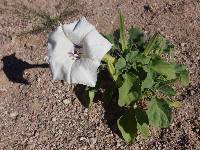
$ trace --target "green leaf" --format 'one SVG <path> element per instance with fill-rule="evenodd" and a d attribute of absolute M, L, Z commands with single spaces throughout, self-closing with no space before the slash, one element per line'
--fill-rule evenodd
<path fill-rule="evenodd" d="M 150 72 L 148 72 L 146 78 L 145 79 L 142 83 L 142 88 L 141 86 L 142 91 L 146 88 L 152 88 L 153 84 L 154 86 L 153 74 Z"/>
<path fill-rule="evenodd" d="M 177 73 L 180 79 L 180 81 L 183 86 L 187 86 L 189 83 L 189 76 L 185 66 L 181 65 L 182 64 L 177 64 L 175 68 L 176 69 L 176 73 Z"/>
<path fill-rule="evenodd" d="M 126 60 L 123 58 L 119 58 L 115 64 L 115 67 L 118 72 L 121 73 L 124 68 L 125 70 L 126 64 Z"/>
<path fill-rule="evenodd" d="M 174 96 L 176 93 L 174 89 L 168 85 L 162 85 L 157 88 L 157 89 L 164 94 L 168 96 Z"/>
<path fill-rule="evenodd" d="M 141 51 L 142 49 L 143 51 L 144 43 L 144 36 L 143 32 L 141 32 L 139 28 L 136 28 L 132 27 L 129 29 L 129 33 L 128 48 L 131 49 L 136 49 Z"/>
<path fill-rule="evenodd" d="M 180 77 L 180 81 L 183 86 L 185 86 L 189 85 L 189 76 L 187 71 L 183 71 L 185 72 L 181 72 L 179 76 Z"/>
<path fill-rule="evenodd" d="M 125 51 L 123 50 L 127 49 L 126 32 L 125 34 L 125 32 L 124 17 L 121 12 L 119 12 L 119 16 L 120 30 L 120 43 L 122 47 L 122 51 Z"/>
<path fill-rule="evenodd" d="M 138 131 L 144 138 L 148 138 L 150 135 L 149 126 L 145 123 L 141 125 L 139 124 L 137 124 L 137 127 Z"/>
<path fill-rule="evenodd" d="M 138 63 L 145 64 L 149 64 L 150 60 L 150 57 L 149 56 L 145 56 L 145 55 L 140 53 L 140 54 L 137 55 L 136 60 Z"/>
<path fill-rule="evenodd" d="M 123 106 L 128 106 L 130 103 L 135 101 L 138 100 L 138 99 L 140 95 L 140 89 L 139 80 L 134 74 L 126 73 L 124 76 L 124 81 L 122 85 L 119 89 L 119 96 L 118 105 L 122 107 Z"/>
<path fill-rule="evenodd" d="M 171 110 L 168 103 L 163 99 L 158 99 L 154 97 L 153 97 L 149 103 L 148 102 L 148 107 L 147 114 L 151 125 L 155 126 L 156 127 L 165 128 L 169 126 L 171 121 Z"/>
<path fill-rule="evenodd" d="M 134 63 L 136 60 L 137 54 L 138 56 L 138 51 L 133 51 L 129 52 L 126 56 L 126 61 L 130 63 Z"/>
<path fill-rule="evenodd" d="M 139 108 L 138 107 L 135 111 L 135 114 L 137 122 L 137 127 L 138 131 L 143 137 L 147 138 L 150 134 L 149 129 L 149 125 L 148 127 L 149 122 L 148 117 L 145 111 Z"/>
<path fill-rule="evenodd" d="M 144 123 L 149 124 L 149 122 L 148 117 L 146 113 L 143 109 L 139 108 L 136 108 L 135 111 L 137 121 L 139 124 L 143 124 Z"/>
<path fill-rule="evenodd" d="M 151 69 L 156 72 L 161 74 L 162 75 L 167 76 L 165 77 L 169 80 L 175 79 L 177 78 L 176 73 L 175 65 L 173 64 L 167 63 L 162 60 L 158 58 L 157 58 L 153 60 L 151 65 Z"/>
<path fill-rule="evenodd" d="M 126 142 L 131 143 L 137 135 L 137 125 L 135 117 L 134 111 L 132 111 L 122 116 L 117 120 L 117 124 L 120 131 L 122 135 L 122 136 Z"/>

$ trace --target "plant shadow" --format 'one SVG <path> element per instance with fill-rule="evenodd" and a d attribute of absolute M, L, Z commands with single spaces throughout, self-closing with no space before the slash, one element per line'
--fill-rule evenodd
<path fill-rule="evenodd" d="M 96 92 L 95 96 L 93 100 L 93 103 L 98 103 L 96 102 L 101 101 L 104 109 L 105 111 L 104 118 L 106 122 L 106 123 L 112 132 L 116 134 L 120 137 L 122 138 L 120 131 L 118 129 L 117 124 L 117 120 L 123 115 L 126 110 L 123 108 L 119 107 L 117 102 L 118 98 L 118 93 L 116 89 L 116 86 L 110 77 L 107 72 L 103 72 L 98 74 L 98 81 L 102 82 L 102 85 L 101 83 L 100 88 L 98 87 L 100 90 Z M 89 107 L 86 96 L 85 95 L 85 90 L 86 86 L 82 85 L 76 85 L 74 89 L 76 95 L 78 99 L 84 107 L 88 108 Z M 111 92 L 115 91 L 112 94 L 112 96 L 110 96 Z"/>
<path fill-rule="evenodd" d="M 7 56 L 4 56 L 1 61 L 3 62 L 3 70 L 8 79 L 14 83 L 29 84 L 28 80 L 23 77 L 23 74 L 26 69 L 37 68 L 48 68 L 49 65 L 47 63 L 41 64 L 30 64 L 20 59 L 15 56 L 15 53 L 12 54 Z"/>

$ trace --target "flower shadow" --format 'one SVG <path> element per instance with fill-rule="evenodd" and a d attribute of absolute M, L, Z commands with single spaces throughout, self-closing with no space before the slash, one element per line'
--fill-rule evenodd
<path fill-rule="evenodd" d="M 25 71 L 26 69 L 37 68 L 48 68 L 49 65 L 47 63 L 41 64 L 30 64 L 20 59 L 18 59 L 15 55 L 15 53 L 12 54 L 7 56 L 4 56 L 1 61 L 3 62 L 3 70 L 5 74 L 9 80 L 15 83 L 28 84 L 30 83 L 23 77 L 24 70 Z"/>

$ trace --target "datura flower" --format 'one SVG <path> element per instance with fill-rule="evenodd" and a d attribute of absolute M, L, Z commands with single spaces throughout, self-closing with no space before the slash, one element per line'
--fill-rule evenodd
<path fill-rule="evenodd" d="M 111 48 L 112 44 L 107 40 L 97 31 L 95 27 L 86 20 L 84 16 L 80 20 L 69 24 L 60 25 L 56 30 L 49 34 L 48 39 L 48 48 L 49 62 L 51 70 L 53 75 L 53 79 L 58 80 L 66 80 L 70 84 L 74 83 L 75 84 L 81 84 L 93 87 L 96 85 L 97 77 L 97 70 L 100 65 L 101 61 L 103 57 Z"/>

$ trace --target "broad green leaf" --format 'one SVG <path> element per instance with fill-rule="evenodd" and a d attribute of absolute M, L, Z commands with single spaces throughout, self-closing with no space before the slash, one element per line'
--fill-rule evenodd
<path fill-rule="evenodd" d="M 182 64 L 177 64 L 175 68 L 176 69 L 176 73 L 177 73 L 180 79 L 180 81 L 183 86 L 187 86 L 189 83 L 189 76 L 185 66 L 181 65 Z"/>
<path fill-rule="evenodd" d="M 151 69 L 156 72 L 161 74 L 162 75 L 167 76 L 165 77 L 169 80 L 175 79 L 177 78 L 176 73 L 175 65 L 173 64 L 167 63 L 162 60 L 158 58 L 156 60 L 155 58 L 152 62 Z"/>
<path fill-rule="evenodd" d="M 128 46 L 129 49 L 133 49 L 133 48 L 138 50 L 143 51 L 144 41 L 144 36 L 143 32 L 141 32 L 139 28 L 136 28 L 132 27 L 129 29 L 129 33 Z"/>
<path fill-rule="evenodd" d="M 135 111 L 135 114 L 137 122 L 137 127 L 138 131 L 143 137 L 147 138 L 150 134 L 149 129 L 149 125 L 148 127 L 149 122 L 148 117 L 145 111 L 139 108 L 138 107 Z"/>
<path fill-rule="evenodd" d="M 125 70 L 126 64 L 126 60 L 123 58 L 119 58 L 115 64 L 115 68 L 120 74 L 124 68 Z"/>
<path fill-rule="evenodd" d="M 138 123 L 141 124 L 145 123 L 148 124 L 149 124 L 149 122 L 147 114 L 144 110 L 140 108 L 136 108 L 135 111 L 136 118 Z"/>
<path fill-rule="evenodd" d="M 118 105 L 122 107 L 123 106 L 128 106 L 130 103 L 135 101 L 138 100 L 138 99 L 140 95 L 140 91 L 139 80 L 134 74 L 126 73 L 124 76 L 124 81 L 122 85 L 119 89 L 119 96 Z"/>
<path fill-rule="evenodd" d="M 135 60 L 136 58 L 136 61 L 142 64 L 149 64 L 150 60 L 150 57 L 149 56 L 145 56 L 145 55 L 140 53 L 136 56 Z"/>
<path fill-rule="evenodd" d="M 152 88 L 153 84 L 154 86 L 153 74 L 150 72 L 148 72 L 146 78 L 145 79 L 142 83 L 142 88 L 141 86 L 142 91 L 146 88 Z"/>
<path fill-rule="evenodd" d="M 117 120 L 117 124 L 120 131 L 122 135 L 122 136 L 126 142 L 131 143 L 137 135 L 137 125 L 134 112 L 132 111 L 122 116 Z"/>
<path fill-rule="evenodd" d="M 126 56 L 126 61 L 130 63 L 134 63 L 136 60 L 137 54 L 138 56 L 138 51 L 133 51 L 129 52 Z"/>
<path fill-rule="evenodd" d="M 143 136 L 141 137 L 148 138 L 150 135 L 149 126 L 145 123 L 141 125 L 138 123 L 137 122 L 137 126 L 138 132 Z"/>
<path fill-rule="evenodd" d="M 125 32 L 124 17 L 121 12 L 119 12 L 119 16 L 120 30 L 120 43 L 122 47 L 122 51 L 125 51 L 123 50 L 127 49 L 126 32 L 125 34 Z"/>
<path fill-rule="evenodd" d="M 169 126 L 171 121 L 171 110 L 168 103 L 163 99 L 158 99 L 153 97 L 149 103 L 148 104 L 148 108 L 147 113 L 149 120 L 150 124 L 156 127 L 165 128 Z"/>
<path fill-rule="evenodd" d="M 176 93 L 174 89 L 168 85 L 162 85 L 157 88 L 157 89 L 164 94 L 168 96 L 174 96 Z"/>

